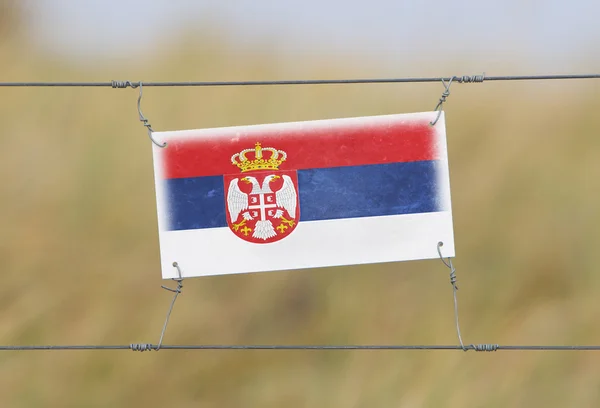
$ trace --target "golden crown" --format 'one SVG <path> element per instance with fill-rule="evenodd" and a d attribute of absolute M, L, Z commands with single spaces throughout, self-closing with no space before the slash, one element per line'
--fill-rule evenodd
<path fill-rule="evenodd" d="M 284 151 L 269 147 L 261 147 L 261 143 L 257 142 L 254 149 L 245 149 L 238 153 L 234 154 L 231 158 L 232 164 L 240 168 L 242 172 L 246 172 L 256 170 L 278 170 L 278 167 L 287 159 L 287 155 Z M 253 160 L 249 160 L 246 155 L 252 152 L 254 157 Z M 270 156 L 267 160 L 263 155 L 265 151 L 270 152 Z"/>

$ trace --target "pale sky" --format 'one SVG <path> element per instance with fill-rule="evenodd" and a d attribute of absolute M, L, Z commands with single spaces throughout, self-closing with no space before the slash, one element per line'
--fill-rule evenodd
<path fill-rule="evenodd" d="M 348 0 L 293 0 L 285 1 L 245 0 L 215 1 L 197 0 L 23 0 L 31 5 L 35 29 L 32 35 L 44 47 L 70 55 L 94 55 L 101 57 L 111 53 L 148 52 L 176 33 L 183 26 L 201 27 L 208 23 L 229 34 L 230 42 L 240 47 L 265 38 L 277 44 L 277 51 L 290 56 L 318 56 L 327 53 L 372 58 L 383 64 L 400 64 L 404 61 L 436 62 L 449 58 L 465 58 L 474 63 L 473 72 L 508 61 L 512 64 L 534 67 L 536 72 L 564 73 L 576 67 L 589 67 L 588 72 L 600 72 L 599 56 L 589 53 L 600 48 L 600 0 L 550 0 L 456 1 Z"/>

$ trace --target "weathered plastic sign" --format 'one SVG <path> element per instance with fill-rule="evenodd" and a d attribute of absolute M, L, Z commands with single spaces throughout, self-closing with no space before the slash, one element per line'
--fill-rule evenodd
<path fill-rule="evenodd" d="M 166 132 L 154 132 L 153 137 L 160 143 L 167 142 L 167 147 L 153 146 L 160 246 L 163 279 L 178 277 L 172 262 L 178 262 L 184 277 L 268 271 L 437 258 L 437 242 L 444 241 L 444 257 L 454 257 L 454 243 L 444 116 L 433 126 L 429 125 L 438 112 L 422 113 Z"/>

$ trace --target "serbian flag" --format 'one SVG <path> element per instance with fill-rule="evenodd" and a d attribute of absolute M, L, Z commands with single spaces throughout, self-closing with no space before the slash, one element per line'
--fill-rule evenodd
<path fill-rule="evenodd" d="M 433 127 L 430 123 L 437 117 L 437 112 L 405 114 L 152 133 L 159 143 L 168 143 L 164 148 L 153 145 L 153 149 L 162 273 L 164 279 L 178 277 L 172 263 L 177 262 L 184 277 L 283 270 L 437 258 L 437 242 L 443 242 L 443 257 L 454 257 L 454 244 L 444 114 Z"/>

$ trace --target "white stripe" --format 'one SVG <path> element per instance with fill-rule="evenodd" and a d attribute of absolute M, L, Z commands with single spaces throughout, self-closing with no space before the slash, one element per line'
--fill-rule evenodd
<path fill-rule="evenodd" d="M 176 278 L 176 270 L 171 264 L 177 261 L 184 277 L 188 277 L 295 269 L 438 258 L 437 243 L 443 241 L 442 253 L 444 257 L 455 257 L 452 218 L 451 212 L 432 213 L 373 217 L 306 222 L 301 222 L 291 234 L 282 240 L 269 244 L 253 244 L 240 239 L 227 228 L 175 231 L 160 231 L 162 273 L 163 279 Z"/>

